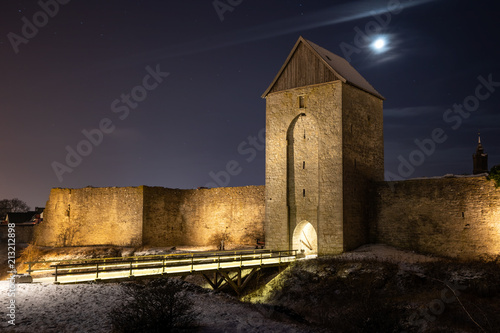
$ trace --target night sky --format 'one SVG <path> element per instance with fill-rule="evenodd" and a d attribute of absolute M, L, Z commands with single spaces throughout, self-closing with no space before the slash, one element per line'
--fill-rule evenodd
<path fill-rule="evenodd" d="M 265 100 L 260 97 L 271 82 L 300 36 L 344 57 L 384 96 L 385 168 L 389 176 L 408 178 L 470 173 L 479 130 L 491 166 L 500 163 L 500 7 L 497 1 L 426 0 L 342 1 L 288 1 L 220 0 L 217 11 L 212 0 L 177 1 L 85 0 L 60 0 L 57 9 L 54 0 L 43 0 L 50 15 L 44 14 L 38 1 L 7 1 L 0 4 L 0 126 L 0 199 L 18 197 L 32 206 L 44 206 L 51 187 L 122 186 L 147 185 L 189 189 L 216 183 L 210 175 L 220 175 L 231 160 L 240 165 L 239 174 L 218 181 L 221 186 L 264 185 L 265 154 L 258 137 L 265 125 Z M 428 143 L 434 131 L 441 128 L 446 141 L 424 146 L 427 154 L 419 153 L 415 140 Z M 397 171 L 401 160 L 412 160 L 418 165 L 412 170 Z M 386 46 L 377 51 L 370 44 L 380 37 L 385 38 Z M 81 159 L 72 157 L 66 162 L 68 151 L 85 154 Z"/>

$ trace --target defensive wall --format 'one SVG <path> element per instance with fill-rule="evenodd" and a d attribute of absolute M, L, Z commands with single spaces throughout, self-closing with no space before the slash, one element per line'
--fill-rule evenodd
<path fill-rule="evenodd" d="M 35 241 L 42 246 L 78 246 L 103 245 L 138 246 L 142 244 L 143 215 L 143 197 L 144 187 L 105 188 L 97 188 L 89 187 L 78 189 L 68 189 L 56 188 L 52 189 L 44 211 L 44 221 L 35 227 Z"/>
<path fill-rule="evenodd" d="M 52 189 L 41 224 L 34 226 L 35 239 L 38 245 L 51 246 L 76 246 L 89 245 L 148 246 L 215 245 L 213 240 L 226 232 L 235 244 L 255 244 L 256 238 L 264 240 L 265 201 L 264 186 L 186 190 L 142 186 L 140 187 L 112 188 Z M 450 257 L 475 258 L 481 255 L 500 255 L 500 188 L 483 176 L 459 176 L 389 182 L 378 182 L 373 184 L 370 199 L 370 242 L 382 243 L 400 248 Z"/>
<path fill-rule="evenodd" d="M 264 186 L 249 186 L 245 187 L 232 187 L 192 190 L 176 190 L 159 187 L 144 187 L 144 204 L 143 241 L 145 245 L 159 246 L 182 245 L 195 245 L 200 246 L 217 244 L 217 240 L 225 235 L 230 237 L 230 241 L 239 244 L 250 244 L 255 245 L 257 239 L 264 240 L 264 221 L 265 215 Z"/>
<path fill-rule="evenodd" d="M 80 246 L 101 245 L 136 246 L 147 245 L 151 246 L 214 245 L 214 240 L 224 234 L 228 235 L 232 242 L 240 244 L 255 244 L 257 238 L 264 240 L 264 186 L 258 186 L 189 190 L 185 190 L 140 186 L 141 187 L 64 189 L 58 188 L 52 189 L 45 210 L 43 223 L 35 227 L 35 239 L 38 245 L 47 246 Z"/>
<path fill-rule="evenodd" d="M 379 182 L 373 188 L 374 195 L 373 218 L 371 222 L 371 241 L 414 251 L 451 257 L 470 258 L 476 258 L 481 255 L 495 256 L 500 255 L 500 188 L 495 188 L 495 183 L 486 179 L 486 175 L 480 176 L 457 176 L 389 182 Z"/>

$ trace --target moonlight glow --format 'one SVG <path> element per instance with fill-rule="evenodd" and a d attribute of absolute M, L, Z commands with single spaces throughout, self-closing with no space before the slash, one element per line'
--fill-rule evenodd
<path fill-rule="evenodd" d="M 380 51 L 381 51 L 385 48 L 386 44 L 386 40 L 382 38 L 379 38 L 373 42 L 372 46 L 375 50 Z"/>

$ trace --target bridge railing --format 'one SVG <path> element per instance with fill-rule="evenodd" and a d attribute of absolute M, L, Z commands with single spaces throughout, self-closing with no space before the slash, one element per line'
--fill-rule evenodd
<path fill-rule="evenodd" d="M 80 259 L 53 261 L 49 267 L 36 270 L 31 269 L 32 265 L 48 262 L 30 262 L 29 274 L 40 273 L 54 277 L 54 282 L 58 282 L 62 279 L 70 280 L 73 275 L 75 280 L 86 280 L 113 279 L 128 278 L 136 276 L 152 275 L 175 274 L 187 275 L 196 272 L 214 271 L 223 269 L 246 268 L 262 266 L 281 265 L 296 260 L 297 250 L 283 251 L 254 250 L 250 251 L 233 251 L 194 253 L 140 257 L 93 259 Z"/>
<path fill-rule="evenodd" d="M 49 260 L 24 262 L 24 264 L 28 265 L 27 273 L 31 275 L 33 273 L 40 273 L 52 271 L 50 267 L 59 264 L 86 263 L 91 264 L 97 262 L 103 262 L 108 263 L 124 261 L 145 261 L 164 258 L 168 259 L 173 258 L 180 258 L 184 256 L 193 256 L 198 257 L 215 256 L 222 251 L 204 251 L 200 252 L 195 252 L 177 253 L 158 255 L 132 256 L 120 257 L 98 258 L 65 259 L 57 260 Z M 265 250 L 252 250 L 230 251 L 223 251 L 223 253 L 233 254 L 246 253 L 252 253 L 252 254 L 264 252 L 270 252 L 270 250 Z"/>

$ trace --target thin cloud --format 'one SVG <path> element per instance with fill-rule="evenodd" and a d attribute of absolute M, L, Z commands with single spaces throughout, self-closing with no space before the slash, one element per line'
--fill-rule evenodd
<path fill-rule="evenodd" d="M 359 10 L 360 5 L 366 4 L 365 0 L 341 5 L 333 6 L 329 8 L 304 17 L 297 17 L 289 18 L 225 34 L 193 41 L 178 44 L 152 51 L 145 52 L 124 58 L 114 64 L 117 67 L 127 66 L 131 64 L 156 61 L 163 59 L 196 54 L 224 48 L 247 43 L 269 39 L 298 32 L 302 33 L 306 31 L 322 27 L 334 25 L 362 19 L 372 17 L 373 14 L 381 14 L 389 12 L 389 10 L 386 3 L 378 8 L 368 8 L 362 11 Z M 441 0 L 416 0 L 414 1 L 401 3 L 401 9 L 404 10 L 413 7 L 420 6 L 432 2 L 436 2 Z"/>

